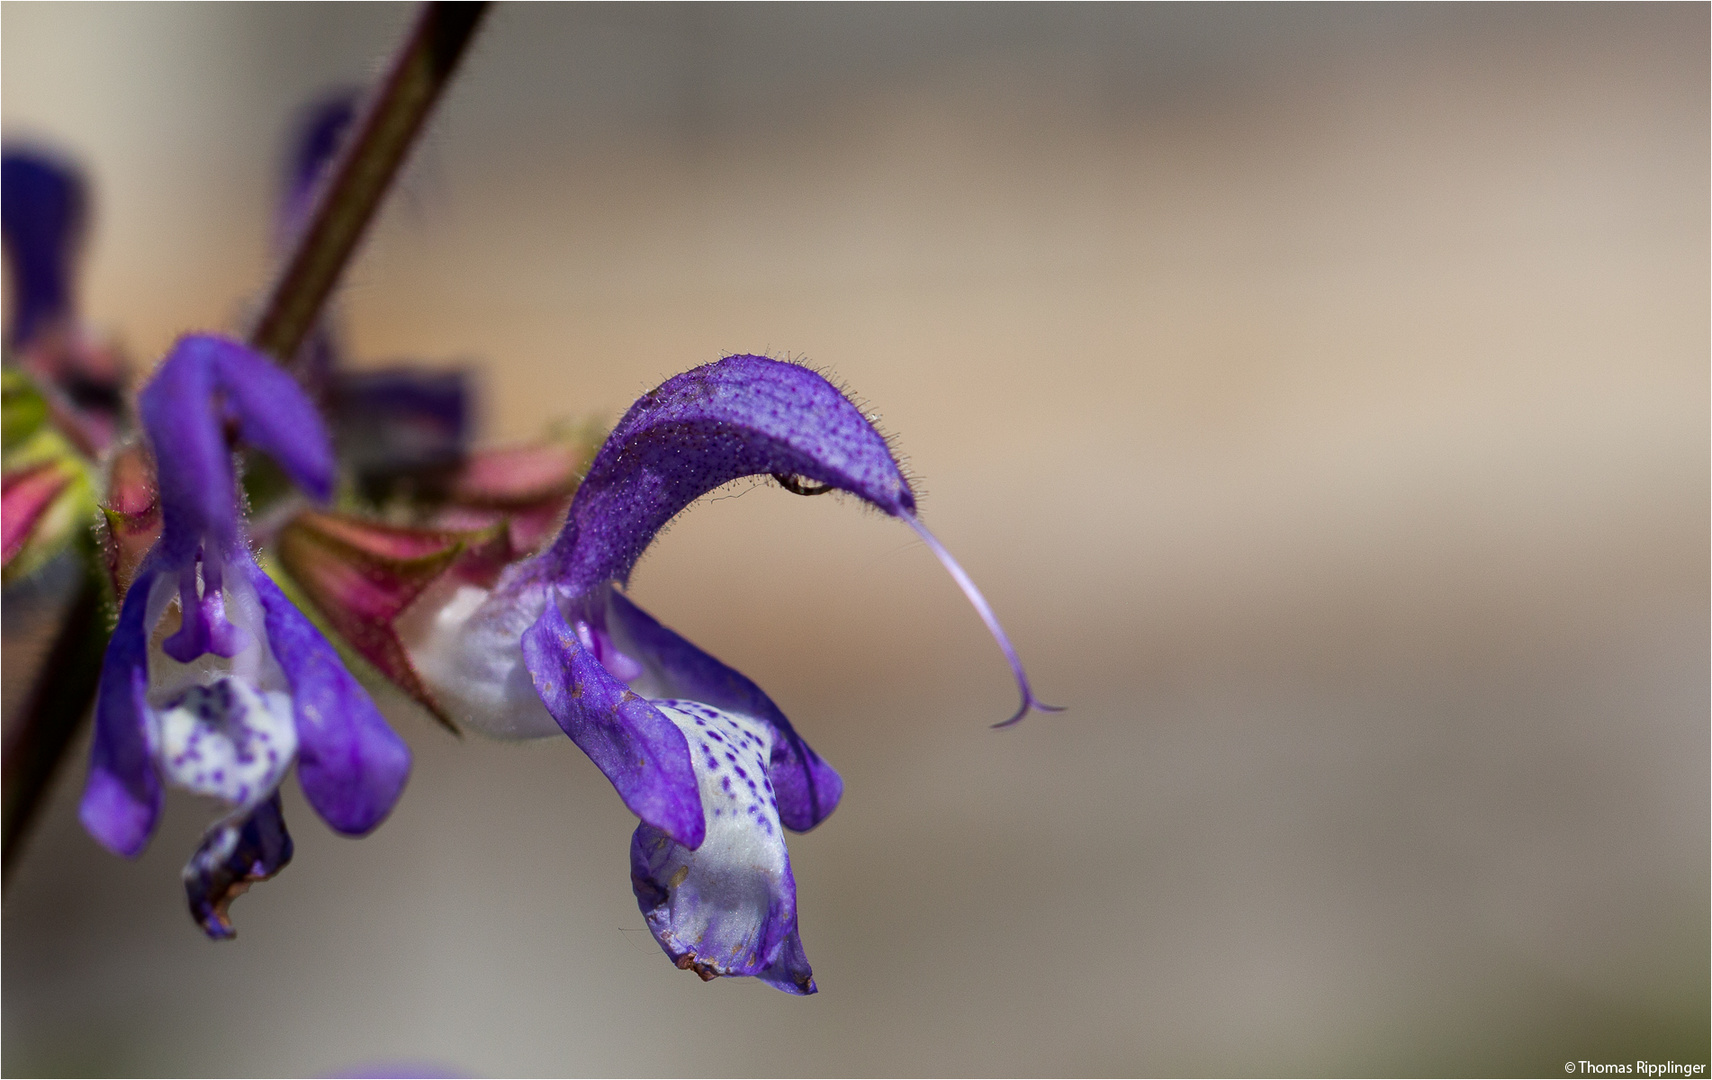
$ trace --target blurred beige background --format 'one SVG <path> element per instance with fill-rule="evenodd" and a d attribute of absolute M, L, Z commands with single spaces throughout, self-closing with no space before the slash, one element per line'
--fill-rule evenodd
<path fill-rule="evenodd" d="M 805 942 L 823 992 L 810 1000 L 673 970 L 644 930 L 626 879 L 631 817 L 570 742 L 458 744 L 403 706 L 390 710 L 419 757 L 394 818 L 360 843 L 333 837 L 289 789 L 296 863 L 235 905 L 236 943 L 208 944 L 185 916 L 177 874 L 209 812 L 176 796 L 149 854 L 133 865 L 101 853 L 74 822 L 82 760 L 67 772 L 4 903 L 4 1071 L 327 1075 L 407 1061 L 465 1074 L 1058 1074 L 1442 1072 L 1561 1074 L 1564 1060 L 1708 1060 L 1708 9 L 1704 7 L 572 7 L 500 6 L 351 274 L 340 306 L 359 358 L 479 359 L 489 433 L 521 438 L 560 416 L 614 415 L 661 377 L 737 350 L 808 358 L 878 410 L 925 487 L 924 515 L 989 593 L 1045 697 L 1071 710 L 994 733 L 1013 701 L 1001 660 L 951 583 L 905 528 L 857 506 L 747 486 L 692 509 L 639 566 L 633 592 L 660 617 L 764 685 L 848 782 L 840 812 L 792 844 Z M 85 310 L 148 359 L 185 329 L 231 326 L 269 277 L 268 220 L 286 122 L 311 94 L 371 78 L 411 15 L 402 6 L 5 5 L 0 10 L 4 134 L 75 153 L 98 185 Z M 8 656 L 30 646 L 9 622 Z"/>

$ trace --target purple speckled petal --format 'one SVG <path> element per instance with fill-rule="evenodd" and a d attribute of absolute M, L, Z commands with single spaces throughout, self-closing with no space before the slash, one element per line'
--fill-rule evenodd
<path fill-rule="evenodd" d="M 547 556 L 547 571 L 572 596 L 584 594 L 608 580 L 625 581 L 637 559 L 659 529 L 698 497 L 732 480 L 754 475 L 790 475 L 851 492 L 893 516 L 913 513 L 916 499 L 884 440 L 858 408 L 820 374 L 802 366 L 753 355 L 737 355 L 676 376 L 638 400 L 610 434 L 576 493 L 563 530 Z"/>
<path fill-rule="evenodd" d="M 619 647 L 640 662 L 658 686 L 662 697 L 689 699 L 762 720 L 775 729 L 767 775 L 778 797 L 778 814 L 784 826 L 795 831 L 807 831 L 825 819 L 837 806 L 844 788 L 840 776 L 816 754 L 796 732 L 777 705 L 750 679 L 708 654 L 663 625 L 616 590 L 611 590 L 607 609 L 608 629 L 612 631 Z"/>
<path fill-rule="evenodd" d="M 662 700 L 656 704 L 689 739 L 707 824 L 707 837 L 698 849 L 690 850 L 645 823 L 634 832 L 631 848 L 632 886 L 654 938 L 677 966 L 708 980 L 720 976 L 754 976 L 795 995 L 816 992 L 798 932 L 795 884 L 773 794 L 764 774 L 775 734 L 766 722 L 692 701 Z"/>
<path fill-rule="evenodd" d="M 644 821 L 691 849 L 700 846 L 705 835 L 705 824 L 688 746 L 679 729 L 653 706 L 614 677 L 580 641 L 563 616 L 556 600 L 550 598 L 539 619 L 521 636 L 524 659 L 538 696 L 563 730 L 608 778 L 626 805 Z"/>
<path fill-rule="evenodd" d="M 160 571 L 150 562 L 145 562 L 126 596 L 115 631 L 108 643 L 98 688 L 90 769 L 78 816 L 90 835 L 114 853 L 132 859 L 141 853 L 151 837 L 161 808 L 162 789 L 148 743 L 146 702 L 148 633 L 147 614 L 149 595 Z"/>
<path fill-rule="evenodd" d="M 409 776 L 411 757 L 408 747 L 389 727 L 370 698 L 343 665 L 332 646 L 259 567 L 245 559 L 243 567 L 260 600 L 270 646 L 290 686 L 298 737 L 298 771 L 300 783 L 312 807 L 336 831 L 359 836 L 375 828 L 393 808 Z"/>
<path fill-rule="evenodd" d="M 229 904 L 255 883 L 275 876 L 292 858 L 294 846 L 283 819 L 280 800 L 277 792 L 237 822 L 222 822 L 210 830 L 182 873 L 191 914 L 211 939 L 228 939 L 236 936 L 228 915 Z"/>

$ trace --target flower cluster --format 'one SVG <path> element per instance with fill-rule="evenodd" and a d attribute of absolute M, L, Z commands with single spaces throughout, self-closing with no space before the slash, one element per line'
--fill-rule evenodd
<path fill-rule="evenodd" d="M 192 914 L 210 937 L 231 937 L 229 902 L 293 856 L 278 789 L 293 766 L 310 807 L 336 832 L 362 836 L 388 816 L 409 778 L 411 754 L 318 625 L 287 596 L 300 597 L 374 676 L 391 681 L 449 727 L 509 740 L 565 735 L 598 767 L 639 822 L 630 842 L 631 885 L 650 930 L 670 960 L 704 979 L 749 975 L 795 995 L 816 991 L 801 935 L 786 833 L 814 829 L 838 807 L 844 783 L 756 683 L 663 625 L 625 595 L 632 568 L 661 529 L 700 496 L 745 477 L 770 477 L 798 495 L 842 491 L 911 526 L 958 582 L 1012 665 L 1021 702 L 1009 725 L 1040 705 L 995 615 L 966 573 L 918 518 L 916 494 L 872 421 L 819 372 L 759 355 L 734 355 L 675 376 L 637 400 L 604 439 L 571 432 L 530 446 L 475 452 L 468 449 L 468 388 L 461 373 L 402 369 L 359 375 L 343 368 L 338 340 L 325 322 L 285 367 L 231 339 L 203 334 L 181 338 L 135 399 L 136 438 L 124 439 L 119 381 L 90 393 L 93 351 L 71 348 L 70 262 L 83 198 L 64 170 L 10 155 L 5 164 L 7 249 L 24 273 L 10 351 L 38 359 L 6 371 L 5 551 L 8 570 L 37 565 L 100 495 L 102 549 L 118 610 L 96 691 L 94 743 L 79 815 L 90 834 L 115 853 L 134 858 L 151 840 L 167 784 L 216 800 L 223 808 L 182 872 Z M 350 101 L 337 98 L 307 118 L 277 226 L 283 235 L 301 227 L 315 184 L 351 119 Z M 241 480 L 268 475 L 335 509 L 307 509 L 302 497 L 277 503 L 263 536 L 254 536 Z"/>

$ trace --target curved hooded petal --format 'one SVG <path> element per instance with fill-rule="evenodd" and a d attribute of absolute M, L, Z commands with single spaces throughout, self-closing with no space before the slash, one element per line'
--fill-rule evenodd
<path fill-rule="evenodd" d="M 312 404 L 291 377 L 262 356 L 235 342 L 211 336 L 191 336 L 181 339 L 139 396 L 138 409 L 153 448 L 165 527 L 162 538 L 164 554 L 174 568 L 187 564 L 204 545 L 212 556 L 224 556 L 238 547 L 239 508 L 231 455 L 213 398 L 217 390 L 224 396 L 227 414 L 238 421 L 242 437 L 274 458 L 294 481 L 319 499 L 331 493 L 335 467 L 326 430 Z"/>
<path fill-rule="evenodd" d="M 545 557 L 547 572 L 574 598 L 610 580 L 623 581 L 657 531 L 697 498 L 733 480 L 754 475 L 792 476 L 851 492 L 894 517 L 913 513 L 916 499 L 884 440 L 866 416 L 824 377 L 805 367 L 760 356 L 739 354 L 676 376 L 637 401 L 610 434 L 577 491 L 561 534 Z"/>
<path fill-rule="evenodd" d="M 241 439 L 271 456 L 296 484 L 318 500 L 330 499 L 336 470 L 331 443 L 318 411 L 289 374 L 264 356 L 234 342 L 207 337 L 217 387 L 226 395 L 228 410 L 239 422 Z"/>
<path fill-rule="evenodd" d="M 775 731 L 766 722 L 692 701 L 666 700 L 656 705 L 680 729 L 691 745 L 700 796 L 708 817 L 706 838 L 694 851 L 645 823 L 633 835 L 631 853 L 633 889 L 653 935 L 675 964 L 708 980 L 720 976 L 754 976 L 792 994 L 811 994 L 817 989 L 798 934 L 795 885 L 773 792 L 766 776 Z"/>
<path fill-rule="evenodd" d="M 112 852 L 134 859 L 146 847 L 160 813 L 162 794 L 147 730 L 148 628 L 152 624 L 150 596 L 160 578 L 158 569 L 146 561 L 124 600 L 117 626 L 107 646 L 97 694 L 90 770 L 80 805 L 80 819 L 89 833 Z"/>
<path fill-rule="evenodd" d="M 213 338 L 182 338 L 138 396 L 138 410 L 156 459 L 159 496 L 165 522 L 159 550 L 173 570 L 182 568 L 192 560 L 206 537 L 211 541 L 212 554 L 223 553 L 236 545 L 238 505 L 230 451 L 213 407 L 214 377 L 211 355 Z"/>
<path fill-rule="evenodd" d="M 245 816 L 216 824 L 187 864 L 182 873 L 191 915 L 211 938 L 224 939 L 236 936 L 228 914 L 229 905 L 253 884 L 271 878 L 288 864 L 295 848 L 284 823 L 279 796 L 275 793 Z"/>
<path fill-rule="evenodd" d="M 238 422 L 242 436 L 275 459 L 294 481 L 320 499 L 330 494 L 335 469 L 327 434 L 315 409 L 294 381 L 266 358 L 233 341 L 210 336 L 189 336 L 180 340 L 139 396 L 138 408 L 155 454 L 163 528 L 157 551 L 165 569 L 178 573 L 183 616 L 180 630 L 165 642 L 166 653 L 185 664 L 206 652 L 232 657 L 247 644 L 225 618 L 220 586 L 226 560 L 246 560 L 241 533 L 239 499 L 216 392 L 223 398 L 224 415 Z M 192 571 L 201 558 L 201 582 Z"/>
<path fill-rule="evenodd" d="M 259 567 L 246 559 L 244 568 L 260 602 L 269 644 L 290 688 L 298 741 L 298 775 L 311 806 L 336 831 L 359 836 L 375 828 L 391 811 L 408 778 L 412 758 L 407 746 L 388 726 L 367 693 L 347 671 L 332 646 Z"/>
<path fill-rule="evenodd" d="M 539 618 L 522 636 L 522 652 L 538 696 L 564 731 L 610 780 L 625 803 L 644 822 L 692 849 L 703 843 L 705 824 L 689 748 L 681 731 L 659 709 L 614 677 L 567 623 L 556 601 L 550 597 Z"/>
<path fill-rule="evenodd" d="M 843 788 L 841 777 L 800 738 L 777 705 L 750 679 L 706 653 L 662 624 L 614 589 L 607 607 L 607 625 L 620 649 L 641 663 L 652 683 L 650 697 L 690 700 L 763 721 L 772 728 L 771 750 L 765 771 L 778 800 L 778 817 L 787 829 L 804 832 L 819 824 L 837 807 Z"/>

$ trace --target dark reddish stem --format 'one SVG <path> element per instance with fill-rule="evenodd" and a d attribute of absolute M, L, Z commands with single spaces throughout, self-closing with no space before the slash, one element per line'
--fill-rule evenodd
<path fill-rule="evenodd" d="M 312 216 L 273 287 L 249 341 L 252 345 L 282 361 L 290 360 L 308 335 L 437 100 L 451 78 L 485 14 L 487 3 L 428 2 L 357 129 L 356 136 L 332 169 Z"/>

